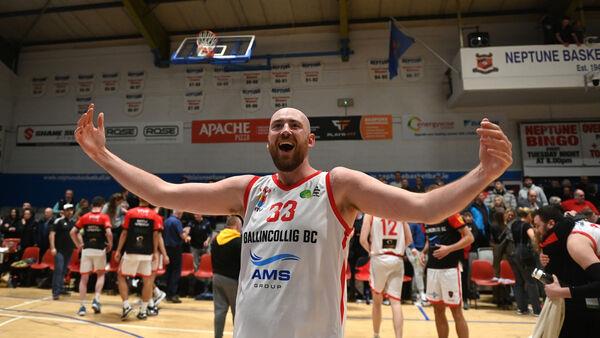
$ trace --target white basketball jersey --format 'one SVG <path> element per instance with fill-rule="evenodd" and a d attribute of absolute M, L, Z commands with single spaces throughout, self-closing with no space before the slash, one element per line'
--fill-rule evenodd
<path fill-rule="evenodd" d="M 576 233 L 581 234 L 589 238 L 592 242 L 596 255 L 600 258 L 600 225 L 589 222 L 584 220 L 579 220 L 581 221 L 576 222 L 574 227 L 571 233 Z"/>
<path fill-rule="evenodd" d="M 402 221 L 388 220 L 373 216 L 372 219 L 370 235 L 371 235 L 371 255 L 377 255 L 390 254 L 398 256 L 403 256 L 405 251 L 405 239 L 403 223 Z"/>
<path fill-rule="evenodd" d="M 328 173 L 316 172 L 293 186 L 286 186 L 279 182 L 276 175 L 260 177 L 247 188 L 245 201 L 246 211 L 242 237 L 241 268 L 238 287 L 234 337 L 241 338 L 252 337 L 269 338 L 292 337 L 338 338 L 344 336 L 346 278 L 345 274 L 349 240 L 352 228 L 345 223 L 336 207 L 331 190 Z"/>

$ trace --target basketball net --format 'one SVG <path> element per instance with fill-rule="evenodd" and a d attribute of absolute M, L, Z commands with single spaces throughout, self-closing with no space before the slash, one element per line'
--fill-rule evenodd
<path fill-rule="evenodd" d="M 214 54 L 214 50 L 217 42 L 217 38 L 216 34 L 209 30 L 204 30 L 199 33 L 196 40 L 197 46 L 197 55 L 203 57 L 212 58 Z"/>

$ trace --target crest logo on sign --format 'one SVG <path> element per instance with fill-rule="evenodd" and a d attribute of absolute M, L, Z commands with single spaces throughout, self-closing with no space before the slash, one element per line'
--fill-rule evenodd
<path fill-rule="evenodd" d="M 344 119 L 340 120 L 332 120 L 332 124 L 336 127 L 337 127 L 339 131 L 343 131 L 350 125 L 351 121 L 348 119 Z"/>
<path fill-rule="evenodd" d="M 478 54 L 478 53 L 474 56 L 476 56 L 476 68 L 472 68 L 474 73 L 488 74 L 492 72 L 497 72 L 498 68 L 493 66 L 493 55 L 492 53 L 486 54 Z"/>

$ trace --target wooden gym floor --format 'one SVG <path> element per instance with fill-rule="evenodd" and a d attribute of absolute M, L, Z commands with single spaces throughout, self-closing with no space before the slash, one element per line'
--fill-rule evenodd
<path fill-rule="evenodd" d="M 80 317 L 75 314 L 79 307 L 78 295 L 74 294 L 62 298 L 58 301 L 51 300 L 50 291 L 34 288 L 23 288 L 11 289 L 0 286 L 0 337 L 53 337 L 163 337 L 167 334 L 170 338 L 185 337 L 213 337 L 213 324 L 212 301 L 196 301 L 190 298 L 182 298 L 183 303 L 179 304 L 162 303 L 159 317 L 151 317 L 144 321 L 140 321 L 135 318 L 135 311 L 126 322 L 120 321 L 121 303 L 118 296 L 102 296 L 102 314 L 94 315 L 88 303 L 88 314 L 84 317 Z M 513 311 L 502 311 L 480 301 L 479 308 L 465 311 L 471 337 L 528 337 L 533 329 L 535 318 L 530 316 L 519 316 Z M 425 313 L 432 319 L 428 322 L 414 305 L 404 305 L 404 337 L 437 337 L 433 319 L 433 310 L 429 307 L 425 308 Z M 346 325 L 346 337 L 372 337 L 372 326 L 370 316 L 370 305 L 350 303 L 348 307 L 348 317 Z M 390 308 L 384 305 L 381 337 L 394 337 Z M 225 329 L 225 337 L 232 335 L 231 317 L 228 317 Z M 451 322 L 451 337 L 455 337 L 454 328 Z M 451 319 L 449 310 L 446 315 Z M 135 301 L 135 297 L 131 297 L 130 301 Z"/>

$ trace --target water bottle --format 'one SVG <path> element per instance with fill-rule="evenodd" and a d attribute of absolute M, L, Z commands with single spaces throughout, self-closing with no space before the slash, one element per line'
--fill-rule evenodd
<path fill-rule="evenodd" d="M 532 273 L 532 277 L 536 279 L 545 284 L 552 284 L 554 281 L 552 275 L 543 271 L 542 269 L 535 268 Z"/>

